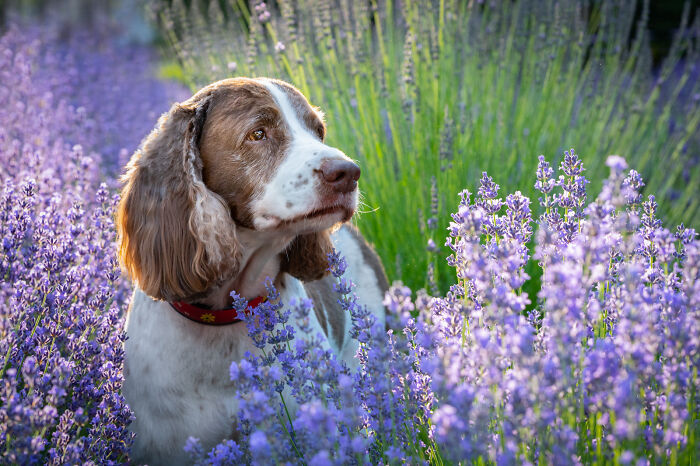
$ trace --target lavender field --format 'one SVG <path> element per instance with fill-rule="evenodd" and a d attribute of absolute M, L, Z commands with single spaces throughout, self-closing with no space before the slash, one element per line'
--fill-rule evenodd
<path fill-rule="evenodd" d="M 324 74 L 325 58 L 355 68 L 348 84 L 357 86 L 375 64 L 388 80 L 402 80 L 403 101 L 386 89 L 367 90 L 381 110 L 356 93 L 355 108 L 329 105 L 329 136 L 341 146 L 356 137 L 358 146 L 374 144 L 385 181 L 369 175 L 360 188 L 383 210 L 363 214 L 357 224 L 378 247 L 394 284 L 384 297 L 389 329 L 376 325 L 370 312 L 357 303 L 343 256 L 329 254 L 329 266 L 342 307 L 353 317 L 352 336 L 360 342 L 358 370 L 352 371 L 315 343 L 317 335 L 289 332 L 288 319 L 304 320 L 312 310 L 312 301 L 280 303 L 271 284 L 267 300 L 245 319 L 250 337 L 265 355 L 231 363 L 230 370 L 240 411 L 231 424 L 240 435 L 206 452 L 195 437 L 185 446 L 193 464 L 500 464 L 698 464 L 700 458 L 700 241 L 696 231 L 698 132 L 697 84 L 686 78 L 678 92 L 692 92 L 682 115 L 672 118 L 680 103 L 651 103 L 630 126 L 598 127 L 595 112 L 618 116 L 618 108 L 596 106 L 583 110 L 563 144 L 523 131 L 524 112 L 495 131 L 527 154 L 509 164 L 464 155 L 475 145 L 485 154 L 498 153 L 489 124 L 459 123 L 459 92 L 420 83 L 421 63 L 404 75 L 391 64 L 394 57 L 431 57 L 443 71 L 450 67 L 439 57 L 452 53 L 449 46 L 417 48 L 424 35 L 447 42 L 430 23 L 417 23 L 414 36 L 374 60 L 362 34 L 387 21 L 380 7 L 372 27 L 362 23 L 349 36 L 366 54 L 344 58 L 333 48 L 308 50 L 306 63 L 282 55 L 309 46 L 302 20 L 288 21 L 312 8 L 308 2 L 275 2 L 276 7 L 255 2 L 248 10 L 249 45 L 260 53 L 242 57 L 211 45 L 216 41 L 173 38 L 174 55 L 159 56 L 153 48 L 125 44 L 110 27 L 75 32 L 68 37 L 49 27 L 9 24 L 0 36 L 0 277 L 0 464 L 120 464 L 129 462 L 131 412 L 121 394 L 125 314 L 132 290 L 116 261 L 114 215 L 122 167 L 164 110 L 191 95 L 182 85 L 154 77 L 159 66 L 175 59 L 175 74 L 188 84 L 242 72 L 318 81 L 319 99 L 325 102 L 345 77 Z M 689 76 L 697 72 L 700 17 L 696 13 L 683 65 Z M 411 149 L 374 132 L 395 125 L 410 128 Z M 421 208 L 394 208 L 405 192 L 413 188 Z M 534 92 L 521 97 L 544 114 L 549 103 Z M 686 164 L 663 180 L 664 156 Z M 617 132 L 626 145 L 603 144 L 583 134 L 614 140 L 606 131 Z M 329 21 L 318 40 L 330 40 L 342 21 Z M 655 114 L 664 125 L 673 119 L 674 129 L 650 133 Z M 294 397 L 298 412 L 288 413 L 282 391 Z M 423 140 L 420 122 L 440 121 Z M 588 85 L 581 80 L 567 96 L 574 99 Z M 457 190 L 451 173 L 467 166 Z M 462 118 L 506 118 L 476 111 Z M 636 151 L 635 132 L 650 148 Z M 175 21 L 178 16 L 161 10 L 160 21 Z M 484 110 L 498 98 L 477 97 Z M 551 58 L 564 71 L 568 57 Z M 551 89 L 553 113 L 561 94 Z M 543 115 L 542 134 L 554 131 Z M 457 98 L 433 105 L 422 99 Z M 633 102 L 637 95 L 621 94 L 620 101 Z M 543 142 L 562 150 L 547 153 Z M 278 25 L 288 36 L 275 36 Z M 221 20 L 210 11 L 211 24 Z"/>
<path fill-rule="evenodd" d="M 148 49 L 118 46 L 112 36 L 91 31 L 62 42 L 54 29 L 13 25 L 0 38 L 0 170 L 3 191 L 0 203 L 0 233 L 2 237 L 0 307 L 0 351 L 2 355 L 0 408 L 2 464 L 76 464 L 91 460 L 100 463 L 126 462 L 131 436 L 126 429 L 132 415 L 121 396 L 123 319 L 132 286 L 121 278 L 116 260 L 114 218 L 118 174 L 131 153 L 150 130 L 157 116 L 183 95 L 180 88 L 151 78 L 153 53 Z"/>

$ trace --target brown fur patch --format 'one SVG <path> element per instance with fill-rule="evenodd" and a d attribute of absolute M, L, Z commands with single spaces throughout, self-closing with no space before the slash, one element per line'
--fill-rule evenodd
<path fill-rule="evenodd" d="M 327 275 L 328 262 L 327 255 L 332 249 L 332 243 L 330 239 L 330 235 L 328 231 L 319 232 L 302 235 L 296 237 L 282 254 L 280 269 L 305 282 L 317 280 Z"/>

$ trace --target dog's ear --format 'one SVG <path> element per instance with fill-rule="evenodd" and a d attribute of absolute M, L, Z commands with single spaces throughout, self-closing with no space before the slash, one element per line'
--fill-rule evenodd
<path fill-rule="evenodd" d="M 182 104 L 176 104 L 161 117 L 156 127 L 133 156 L 122 179 L 124 184 L 117 214 L 118 242 L 119 258 L 123 268 L 143 291 L 154 298 L 172 301 L 191 299 L 200 295 L 212 286 L 234 275 L 238 266 L 240 248 L 236 239 L 235 225 L 223 200 L 205 186 L 202 180 L 202 163 L 199 153 L 199 142 L 212 96 L 198 94 Z"/>
<path fill-rule="evenodd" d="M 291 243 L 282 255 L 282 259 L 281 270 L 303 281 L 311 281 L 323 278 L 328 272 L 328 261 L 327 254 L 332 251 L 333 247 L 330 237 L 330 230 L 324 230 L 324 231 L 297 236 Z"/>

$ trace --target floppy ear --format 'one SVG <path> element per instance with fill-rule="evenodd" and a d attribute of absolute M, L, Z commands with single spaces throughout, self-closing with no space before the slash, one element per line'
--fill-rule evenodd
<path fill-rule="evenodd" d="M 240 251 L 236 236 L 235 225 L 223 200 L 205 186 L 202 180 L 202 164 L 198 147 L 211 96 L 206 94 L 202 96 L 196 95 L 184 103 L 173 105 L 169 112 L 161 117 L 156 127 L 132 157 L 122 180 L 124 184 L 117 214 L 119 259 L 124 269 L 144 292 L 157 299 L 172 301 L 193 299 L 236 273 Z"/>
<path fill-rule="evenodd" d="M 330 230 L 324 230 L 324 231 L 297 236 L 290 244 L 282 255 L 282 259 L 281 270 L 303 281 L 311 281 L 320 279 L 327 275 L 328 263 L 327 254 L 332 251 L 333 246 L 330 237 Z"/>

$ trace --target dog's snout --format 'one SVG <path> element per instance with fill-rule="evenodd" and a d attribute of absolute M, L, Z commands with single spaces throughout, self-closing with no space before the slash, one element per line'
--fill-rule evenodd
<path fill-rule="evenodd" d="M 352 191 L 356 188 L 361 172 L 360 167 L 354 163 L 346 160 L 336 159 L 326 159 L 321 165 L 320 170 L 323 181 L 327 183 L 336 191 L 342 193 L 347 193 Z"/>

